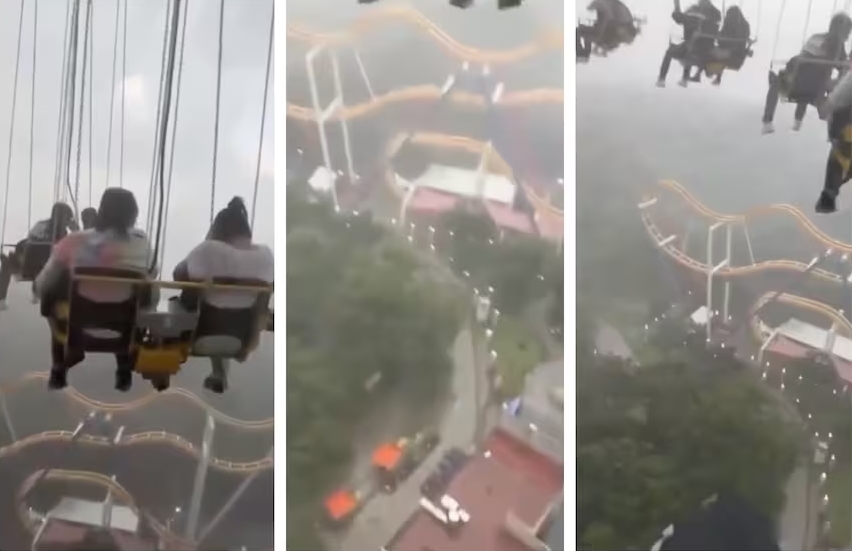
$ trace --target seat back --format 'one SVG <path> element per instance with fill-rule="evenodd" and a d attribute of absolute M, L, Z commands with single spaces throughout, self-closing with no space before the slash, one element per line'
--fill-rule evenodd
<path fill-rule="evenodd" d="M 259 333 L 267 328 L 268 306 L 273 287 L 264 281 L 234 278 L 215 278 L 211 283 L 215 285 L 239 286 L 245 288 L 232 290 L 211 288 L 196 294 L 197 300 L 198 321 L 193 335 L 192 356 L 244 359 L 256 343 Z M 181 303 L 186 308 L 193 309 L 192 292 L 182 296 Z M 223 306 L 229 304 L 246 304 L 238 307 Z"/>
<path fill-rule="evenodd" d="M 20 262 L 20 271 L 18 275 L 20 281 L 33 281 L 38 275 L 47 263 L 52 253 L 53 247 L 53 243 L 48 241 L 28 241 L 23 245 L 22 255 Z"/>
<path fill-rule="evenodd" d="M 114 353 L 129 352 L 135 340 L 137 329 L 136 321 L 138 310 L 151 303 L 151 290 L 143 274 L 137 271 L 110 268 L 78 267 L 71 273 L 69 291 L 69 311 L 67 324 L 68 348 L 89 352 L 107 352 Z M 125 281 L 100 281 L 86 280 L 85 277 L 117 278 Z"/>

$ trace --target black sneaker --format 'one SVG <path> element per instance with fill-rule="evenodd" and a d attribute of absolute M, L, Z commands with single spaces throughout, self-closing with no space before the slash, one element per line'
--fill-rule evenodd
<path fill-rule="evenodd" d="M 823 214 L 827 214 L 836 212 L 836 197 L 830 191 L 823 190 L 815 206 L 815 212 Z"/>
<path fill-rule="evenodd" d="M 115 389 L 121 392 L 125 392 L 129 391 L 132 385 L 132 372 L 122 370 L 116 371 L 115 378 Z"/>
<path fill-rule="evenodd" d="M 205 378 L 203 385 L 204 387 L 214 393 L 221 394 L 225 391 L 226 387 L 225 381 L 223 379 L 211 375 Z"/>
<path fill-rule="evenodd" d="M 67 387 L 67 371 L 59 368 L 53 367 L 50 371 L 48 382 L 48 390 L 58 390 L 63 389 Z"/>

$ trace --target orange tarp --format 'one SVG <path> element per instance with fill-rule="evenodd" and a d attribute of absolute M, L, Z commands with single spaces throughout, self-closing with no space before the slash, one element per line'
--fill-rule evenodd
<path fill-rule="evenodd" d="M 384 444 L 375 449 L 372 458 L 372 460 L 374 467 L 382 468 L 388 470 L 394 470 L 402 458 L 403 453 L 399 446 L 395 444 Z"/>
<path fill-rule="evenodd" d="M 340 520 L 353 512 L 357 505 L 357 499 L 351 492 L 345 491 L 337 491 L 325 500 L 325 508 L 328 515 L 332 520 Z"/>

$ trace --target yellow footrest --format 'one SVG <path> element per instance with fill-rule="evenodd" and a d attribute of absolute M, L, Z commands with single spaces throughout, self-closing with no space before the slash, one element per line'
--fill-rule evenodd
<path fill-rule="evenodd" d="M 136 361 L 135 370 L 144 376 L 153 376 L 176 375 L 180 370 L 181 366 L 185 361 L 187 357 L 187 350 L 184 345 L 158 348 L 144 347 L 138 348 L 138 356 Z"/>

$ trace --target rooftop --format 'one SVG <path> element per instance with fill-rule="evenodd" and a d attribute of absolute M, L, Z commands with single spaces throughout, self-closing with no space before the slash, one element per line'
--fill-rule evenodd
<path fill-rule="evenodd" d="M 451 482 L 446 494 L 453 497 L 470 516 L 469 521 L 453 533 L 422 508 L 418 509 L 386 547 L 387 551 L 410 551 L 427 549 L 435 551 L 469 551 L 473 549 L 487 551 L 515 551 L 532 548 L 520 540 L 534 536 L 562 493 L 563 477 L 561 465 L 534 451 L 502 430 L 495 429 L 485 443 L 486 452 L 474 456 Z"/>

